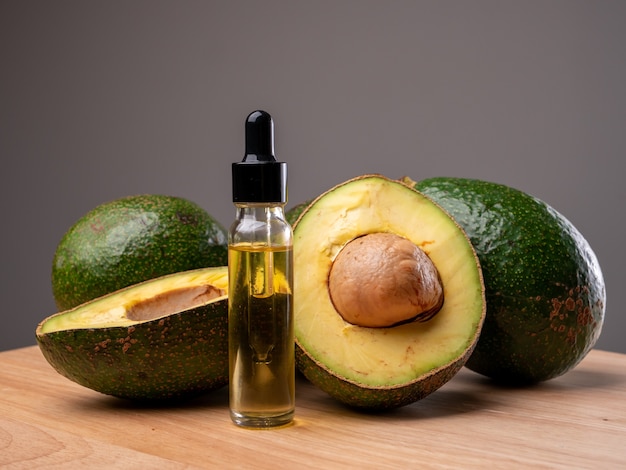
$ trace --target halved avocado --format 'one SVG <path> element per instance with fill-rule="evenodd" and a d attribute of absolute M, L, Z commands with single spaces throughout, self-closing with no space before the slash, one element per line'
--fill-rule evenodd
<path fill-rule="evenodd" d="M 476 344 L 484 318 L 486 309 L 480 265 L 472 246 L 464 232 L 444 210 L 418 192 L 401 183 L 379 175 L 364 175 L 338 185 L 314 200 L 301 214 L 294 226 L 294 271 L 296 362 L 298 369 L 313 383 L 336 399 L 353 407 L 369 409 L 387 409 L 406 405 L 427 396 L 452 378 L 462 367 Z"/>
<path fill-rule="evenodd" d="M 70 310 L 58 313 L 43 320 L 37 327 L 36 338 L 43 355 L 55 370 L 72 381 L 101 393 L 134 400 L 158 400 L 189 397 L 216 390 L 228 383 L 227 301 L 228 283 L 227 267 L 212 267 L 167 275 L 116 291 Z"/>

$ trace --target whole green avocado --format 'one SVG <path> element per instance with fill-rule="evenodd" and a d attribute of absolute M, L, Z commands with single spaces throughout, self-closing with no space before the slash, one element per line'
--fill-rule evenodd
<path fill-rule="evenodd" d="M 55 251 L 52 268 L 52 289 L 57 308 L 62 311 L 128 286 L 163 275 L 204 267 L 223 266 L 227 265 L 227 235 L 225 229 L 201 207 L 187 199 L 165 195 L 145 194 L 125 197 L 101 204 L 80 218 L 64 235 Z"/>
<path fill-rule="evenodd" d="M 546 203 L 519 190 L 500 184 L 481 180 L 449 177 L 438 177 L 416 182 L 404 177 L 405 182 L 432 199 L 450 213 L 469 236 L 479 258 L 486 288 L 487 314 L 478 344 L 466 364 L 469 369 L 502 382 L 514 384 L 535 383 L 560 376 L 578 364 L 594 346 L 601 332 L 605 313 L 606 294 L 604 281 L 598 260 L 585 238 L 566 218 Z"/>

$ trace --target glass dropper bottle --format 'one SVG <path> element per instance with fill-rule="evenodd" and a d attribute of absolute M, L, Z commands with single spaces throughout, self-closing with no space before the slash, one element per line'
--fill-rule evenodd
<path fill-rule="evenodd" d="M 271 427 L 285 425 L 293 420 L 295 406 L 295 381 L 293 311 L 292 229 L 285 219 L 284 208 L 287 198 L 287 163 L 276 161 L 274 154 L 274 132 L 273 120 L 267 112 L 261 110 L 250 113 L 245 122 L 246 152 L 243 161 L 232 164 L 233 201 L 236 208 L 236 218 L 229 230 L 229 402 L 231 419 L 236 424 L 248 427 Z"/>

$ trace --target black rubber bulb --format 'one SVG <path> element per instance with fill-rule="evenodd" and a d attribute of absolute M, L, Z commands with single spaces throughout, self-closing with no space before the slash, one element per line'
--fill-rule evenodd
<path fill-rule="evenodd" d="M 249 162 L 257 161 L 261 162 L 276 161 L 274 154 L 274 127 L 272 117 L 266 111 L 258 110 L 251 113 L 247 118 L 245 128 L 245 139 L 246 149 L 244 161 Z"/>

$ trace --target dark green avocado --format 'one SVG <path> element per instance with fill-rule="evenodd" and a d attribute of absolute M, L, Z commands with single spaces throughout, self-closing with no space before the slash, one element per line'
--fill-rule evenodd
<path fill-rule="evenodd" d="M 139 195 L 126 197 L 102 204 L 85 215 L 72 226 L 62 238 L 55 251 L 52 268 L 52 291 L 58 310 L 66 310 L 116 290 L 167 274 L 205 267 L 222 266 L 227 265 L 227 235 L 225 229 L 203 209 L 191 201 L 177 197 L 162 195 Z"/>
<path fill-rule="evenodd" d="M 519 190 L 496 183 L 472 179 L 440 177 L 416 182 L 404 177 L 404 182 L 414 187 L 447 210 L 467 233 L 478 255 L 483 273 L 487 300 L 487 314 L 478 344 L 466 364 L 468 368 L 502 382 L 518 384 L 541 382 L 562 375 L 577 365 L 594 346 L 601 332 L 605 311 L 605 285 L 598 260 L 585 238 L 566 218 L 546 203 Z"/>

